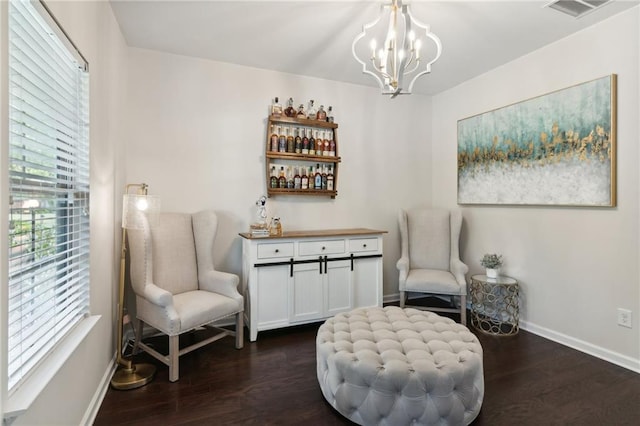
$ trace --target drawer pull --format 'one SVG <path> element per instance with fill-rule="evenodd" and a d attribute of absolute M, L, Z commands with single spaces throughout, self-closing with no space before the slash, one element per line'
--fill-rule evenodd
<path fill-rule="evenodd" d="M 367 246 L 367 244 L 363 244 L 363 248 L 366 248 Z"/>
<path fill-rule="evenodd" d="M 325 249 L 326 251 L 326 246 L 325 248 L 324 246 L 320 249 L 324 251 Z"/>
<path fill-rule="evenodd" d="M 279 249 L 275 249 L 275 253 L 279 253 Z"/>

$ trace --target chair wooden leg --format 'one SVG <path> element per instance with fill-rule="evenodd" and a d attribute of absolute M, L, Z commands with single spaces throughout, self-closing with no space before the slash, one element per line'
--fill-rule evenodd
<path fill-rule="evenodd" d="M 461 324 L 466 326 L 467 321 L 466 320 L 466 304 L 467 306 L 466 299 L 466 295 L 461 295 L 461 299 L 460 302 L 461 306 L 460 307 L 461 311 L 460 316 L 461 314 Z"/>
<path fill-rule="evenodd" d="M 139 343 L 142 339 L 143 322 L 139 319 L 137 317 L 134 321 L 134 330 L 135 336 L 132 352 L 133 355 L 137 354 L 138 352 Z"/>
<path fill-rule="evenodd" d="M 244 330 L 244 327 L 243 312 L 240 312 L 236 314 L 236 338 L 235 345 L 236 349 L 241 349 L 243 348 L 244 340 L 243 334 Z"/>
<path fill-rule="evenodd" d="M 400 291 L 400 307 L 403 308 L 405 307 L 405 302 L 406 296 L 405 298 L 405 293 L 404 291 Z"/>
<path fill-rule="evenodd" d="M 179 379 L 179 335 L 169 336 L 169 379 L 172 383 Z"/>

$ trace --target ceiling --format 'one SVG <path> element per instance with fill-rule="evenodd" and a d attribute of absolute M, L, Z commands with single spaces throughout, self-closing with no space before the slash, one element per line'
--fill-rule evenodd
<path fill-rule="evenodd" d="M 129 46 L 143 48 L 284 72 L 364 85 L 377 86 L 372 77 L 362 74 L 360 66 L 351 55 L 351 44 L 364 25 L 378 17 L 381 2 L 372 0 L 368 1 L 341 0 L 337 1 L 243 1 L 202 0 L 198 1 L 136 0 L 111 0 L 115 16 Z M 431 95 L 440 92 L 600 21 L 638 4 L 638 0 L 616 0 L 577 19 L 544 6 L 548 1 L 503 0 L 499 1 L 435 1 L 413 0 L 410 4 L 414 17 L 431 26 L 432 31 L 442 40 L 443 54 L 432 67 L 432 73 L 419 79 L 414 86 L 414 92 Z"/>

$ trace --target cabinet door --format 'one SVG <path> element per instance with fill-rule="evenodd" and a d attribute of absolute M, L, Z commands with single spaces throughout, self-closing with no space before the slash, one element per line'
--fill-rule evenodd
<path fill-rule="evenodd" d="M 320 272 L 321 263 L 294 264 L 293 274 L 292 289 L 290 296 L 291 309 L 290 322 L 305 321 L 323 318 L 323 308 L 324 304 L 323 291 L 323 276 Z"/>
<path fill-rule="evenodd" d="M 353 306 L 353 291 L 351 266 L 349 260 L 334 261 L 328 260 L 327 265 L 326 274 L 324 274 L 326 294 L 326 306 L 325 317 L 333 316 L 338 313 L 351 310 Z"/>
<path fill-rule="evenodd" d="M 284 265 L 280 266 L 275 266 L 261 267 L 257 268 L 257 278 L 255 286 L 252 290 L 255 291 L 257 305 L 258 329 L 263 330 L 288 325 L 289 317 L 289 266 Z"/>
<path fill-rule="evenodd" d="M 354 289 L 354 308 L 378 306 L 382 306 L 382 257 L 377 258 L 354 259 L 353 283 Z"/>

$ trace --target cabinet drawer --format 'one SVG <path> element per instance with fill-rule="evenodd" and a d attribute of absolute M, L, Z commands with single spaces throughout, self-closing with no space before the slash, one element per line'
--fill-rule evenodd
<path fill-rule="evenodd" d="M 349 240 L 349 252 L 359 252 L 378 251 L 378 238 L 361 238 L 357 239 L 353 239 Z"/>
<path fill-rule="evenodd" d="M 293 257 L 294 250 L 294 246 L 293 242 L 286 242 L 281 243 L 262 243 L 258 244 L 257 249 L 257 256 L 259 259 L 288 257 L 289 258 Z"/>
<path fill-rule="evenodd" d="M 299 256 L 315 255 L 319 255 L 343 253 L 345 252 L 345 240 L 341 239 L 339 240 L 308 241 L 303 241 L 299 243 Z"/>

